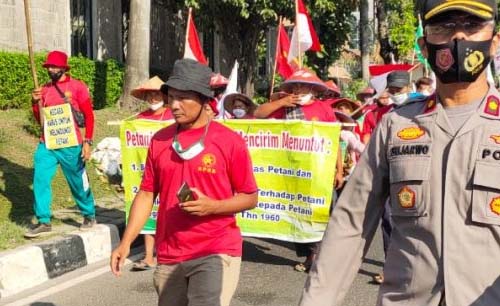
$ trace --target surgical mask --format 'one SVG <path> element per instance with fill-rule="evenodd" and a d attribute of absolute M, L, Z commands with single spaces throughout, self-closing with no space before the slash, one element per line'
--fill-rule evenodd
<path fill-rule="evenodd" d="M 57 72 L 54 72 L 48 71 L 48 74 L 50 78 L 53 81 L 51 82 L 56 82 L 61 78 L 64 73 L 64 72 L 65 71 L 61 70 Z"/>
<path fill-rule="evenodd" d="M 300 97 L 299 105 L 303 105 L 307 104 L 312 98 L 314 96 L 310 93 L 305 95 L 304 95 Z"/>
<path fill-rule="evenodd" d="M 403 104 L 408 98 L 408 93 L 404 93 L 402 94 L 392 95 L 390 98 L 393 104 L 397 105 L 398 106 Z"/>
<path fill-rule="evenodd" d="M 178 132 L 178 128 L 175 134 L 174 139 L 172 143 L 172 147 L 179 157 L 184 160 L 190 160 L 192 159 L 201 153 L 205 149 L 204 144 L 204 140 L 208 131 L 208 128 L 210 123 L 209 121 L 205 127 L 205 130 L 203 136 L 196 142 L 187 148 L 183 150 L 182 146 L 178 140 L 177 136 Z"/>
<path fill-rule="evenodd" d="M 161 108 L 164 104 L 164 102 L 162 101 L 154 104 L 149 104 L 149 108 L 153 111 L 156 111 Z"/>
<path fill-rule="evenodd" d="M 246 114 L 246 110 L 237 108 L 235 109 L 233 109 L 233 115 L 237 118 L 241 118 L 245 116 Z"/>
<path fill-rule="evenodd" d="M 446 84 L 450 83 L 465 82 L 469 83 L 474 82 L 489 64 L 491 59 L 490 50 L 492 40 L 480 41 L 455 40 L 442 44 L 434 44 L 426 42 L 429 55 L 429 63 L 436 76 L 441 82 Z"/>
<path fill-rule="evenodd" d="M 431 92 L 427 90 L 423 90 L 425 91 L 421 91 L 420 93 L 425 96 L 430 96 L 431 94 Z"/>

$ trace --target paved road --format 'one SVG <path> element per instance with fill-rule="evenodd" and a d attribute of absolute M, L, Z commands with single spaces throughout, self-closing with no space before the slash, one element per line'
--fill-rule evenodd
<path fill-rule="evenodd" d="M 117 305 L 121 306 L 156 305 L 157 301 L 156 293 L 152 285 L 152 272 L 127 272 L 118 280 L 107 271 L 106 262 L 73 272 L 29 293 L 24 293 L 17 299 L 25 299 L 19 305 L 42 306 L 104 306 Z M 298 260 L 295 254 L 292 244 L 278 241 L 247 238 L 244 243 L 244 253 L 240 283 L 237 291 L 233 299 L 232 306 L 248 306 L 252 305 L 275 306 L 286 306 L 297 305 L 306 276 L 304 273 L 295 272 L 292 267 Z M 378 286 L 371 284 L 371 279 L 373 275 L 381 270 L 383 256 L 381 236 L 378 232 L 369 253 L 344 303 L 345 306 L 367 306 L 375 304 Z M 53 294 L 44 297 L 40 297 L 44 292 Z M 31 294 L 35 294 L 30 302 L 27 297 Z"/>

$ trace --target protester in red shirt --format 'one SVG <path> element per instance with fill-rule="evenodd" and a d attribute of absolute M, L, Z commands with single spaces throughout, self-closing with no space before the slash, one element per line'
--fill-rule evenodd
<path fill-rule="evenodd" d="M 316 98 L 328 89 L 323 81 L 318 78 L 314 72 L 306 69 L 301 69 L 296 71 L 280 85 L 281 92 L 275 94 L 276 99 L 264 104 L 258 106 L 254 114 L 257 118 L 294 119 L 312 121 L 335 122 L 336 118 L 330 104 Z M 317 251 L 317 243 L 295 243 L 296 253 L 298 257 L 306 257 L 305 261 L 294 266 L 294 269 L 300 272 L 307 272 L 311 266 Z M 335 163 L 336 171 L 334 182 L 335 189 L 340 189 L 343 184 L 343 163 L 340 145 Z"/>
<path fill-rule="evenodd" d="M 85 168 L 85 162 L 90 158 L 94 127 L 94 117 L 91 98 L 87 86 L 82 81 L 71 78 L 67 73 L 70 69 L 66 53 L 59 51 L 50 51 L 43 66 L 47 70 L 51 81 L 42 87 L 34 89 L 32 93 L 32 108 L 35 118 L 42 126 L 42 135 L 34 156 L 34 175 L 33 180 L 34 210 L 38 223 L 23 235 L 27 238 L 34 238 L 51 231 L 51 208 L 52 194 L 51 184 L 58 165 L 60 165 L 71 191 L 73 197 L 84 218 L 80 230 L 87 230 L 93 227 L 96 222 L 95 217 L 95 201 L 89 185 L 88 177 Z M 85 137 L 81 135 L 80 127 L 85 127 Z M 41 116 L 41 112 L 47 114 Z"/>
<path fill-rule="evenodd" d="M 131 95 L 138 99 L 142 100 L 148 103 L 149 106 L 148 109 L 140 113 L 135 117 L 138 119 L 145 119 L 163 121 L 169 120 L 173 119 L 172 113 L 165 103 L 163 97 L 163 95 L 160 89 L 164 82 L 157 76 L 155 76 L 143 84 L 131 91 Z"/>
<path fill-rule="evenodd" d="M 131 95 L 140 100 L 145 101 L 149 105 L 148 109 L 136 115 L 136 119 L 143 119 L 159 121 L 165 121 L 173 119 L 171 111 L 165 104 L 162 93 L 160 89 L 164 82 L 157 76 L 155 76 L 131 91 Z M 138 271 L 149 270 L 155 267 L 154 254 L 154 231 L 142 229 L 140 234 L 144 235 L 144 258 L 134 263 L 133 270 Z"/>
<path fill-rule="evenodd" d="M 228 305 L 238 282 L 242 251 L 242 237 L 233 214 L 256 207 L 257 201 L 257 189 L 250 156 L 244 141 L 240 136 L 225 126 L 210 120 L 206 111 L 209 107 L 208 102 L 213 99 L 213 92 L 209 86 L 211 69 L 191 59 L 185 59 L 176 61 L 172 74 L 162 88 L 162 92 L 167 95 L 176 123 L 157 132 L 151 141 L 146 162 L 146 167 L 140 189 L 132 204 L 129 221 L 121 242 L 111 255 L 111 270 L 116 275 L 120 275 L 122 266 L 130 251 L 130 245 L 140 231 L 151 211 L 155 195 L 161 193 L 156 232 L 157 267 L 154 276 L 154 282 L 159 298 L 159 305 Z"/>

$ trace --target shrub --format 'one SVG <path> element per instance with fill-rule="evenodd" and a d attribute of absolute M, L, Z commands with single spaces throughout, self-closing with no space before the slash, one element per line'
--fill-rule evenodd
<path fill-rule="evenodd" d="M 113 106 L 120 96 L 123 82 L 124 68 L 121 64 L 114 60 L 98 61 L 91 60 L 82 56 L 69 57 L 69 64 L 71 67 L 70 73 L 72 77 L 82 80 L 88 85 L 94 104 L 94 109 L 101 109 L 109 106 Z M 29 58 L 27 54 L 11 52 L 0 51 L 0 109 L 19 108 L 30 108 L 31 104 L 31 92 L 34 87 L 29 64 Z M 37 53 L 35 56 L 35 62 L 39 84 L 41 85 L 49 81 L 48 75 L 42 65 L 46 57 L 46 53 Z"/>

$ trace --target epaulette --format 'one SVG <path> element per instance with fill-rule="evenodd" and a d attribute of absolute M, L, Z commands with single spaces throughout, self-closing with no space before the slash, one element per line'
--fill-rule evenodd
<path fill-rule="evenodd" d="M 483 114 L 491 116 L 497 118 L 500 116 L 500 100 L 497 96 L 493 95 L 489 95 L 486 99 L 486 101 L 484 105 Z"/>

